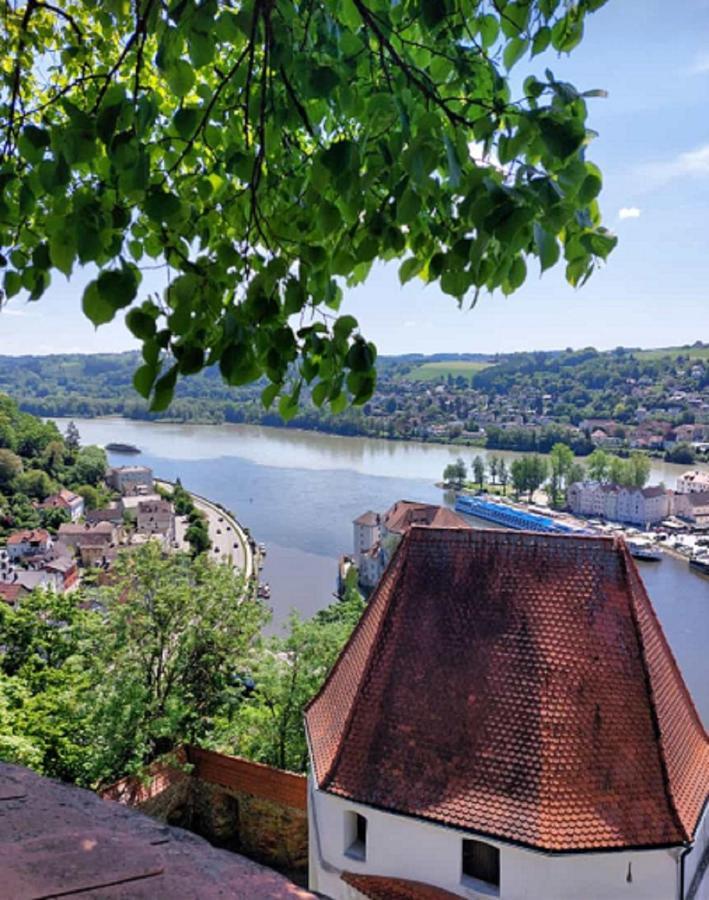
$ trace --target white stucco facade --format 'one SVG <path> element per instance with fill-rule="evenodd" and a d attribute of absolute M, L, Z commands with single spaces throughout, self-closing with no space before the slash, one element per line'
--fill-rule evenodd
<path fill-rule="evenodd" d="M 407 879 L 437 886 L 469 900 L 625 900 L 709 900 L 709 877 L 705 876 L 696 894 L 688 894 L 694 875 L 709 844 L 709 823 L 706 815 L 698 830 L 695 845 L 684 861 L 684 896 L 680 897 L 681 885 L 680 848 L 551 855 L 480 837 L 487 843 L 497 847 L 500 853 L 500 888 L 473 882 L 462 875 L 462 841 L 475 835 L 412 818 L 384 812 L 317 790 L 311 780 L 309 795 L 310 861 L 310 888 L 336 900 L 354 900 L 362 895 L 340 879 L 342 871 Z M 346 851 L 352 835 L 347 814 L 358 813 L 367 819 L 366 859 L 358 859 Z"/>

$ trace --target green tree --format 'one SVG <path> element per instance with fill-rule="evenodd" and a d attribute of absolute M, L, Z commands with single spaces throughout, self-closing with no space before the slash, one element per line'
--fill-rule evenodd
<path fill-rule="evenodd" d="M 478 485 L 480 490 L 482 491 L 484 485 L 485 475 L 485 463 L 483 459 L 480 455 L 476 455 L 472 462 L 472 469 L 474 480 Z"/>
<path fill-rule="evenodd" d="M 127 326 L 143 345 L 143 363 L 135 373 L 134 385 L 159 411 L 170 403 L 176 379 L 216 363 L 230 385 L 269 379 L 262 398 L 268 406 L 280 394 L 279 413 L 292 417 L 306 382 L 316 404 L 364 403 L 373 390 L 375 352 L 350 315 L 337 315 L 343 283 L 364 282 L 375 261 L 399 259 L 402 283 L 417 275 L 458 300 L 495 288 L 509 294 L 524 282 L 530 257 L 545 271 L 563 258 L 568 282 L 581 285 L 617 242 L 601 225 L 598 203 L 602 175 L 588 157 L 587 100 L 600 91 L 579 91 L 549 71 L 511 80 L 509 72 L 526 55 L 571 51 L 582 40 L 585 18 L 605 1 L 492 3 L 371 3 L 366 0 L 301 4 L 186 0 L 174 3 L 74 0 L 69 8 L 29 0 L 8 7 L 0 25 L 2 163 L 4 176 L 0 243 L 5 249 L 4 294 L 41 298 L 55 271 L 70 275 L 76 267 L 95 263 L 99 270 L 83 292 L 83 312 L 98 326 L 125 312 Z M 157 302 L 140 291 L 141 267 L 155 260 L 173 270 L 163 298 Z M 293 328 L 292 315 L 316 313 L 314 321 Z"/>
<path fill-rule="evenodd" d="M 640 488 L 644 487 L 649 479 L 651 466 L 649 457 L 641 452 L 637 451 L 632 453 L 627 461 L 629 486 Z"/>
<path fill-rule="evenodd" d="M 212 740 L 219 749 L 242 754 L 261 762 L 296 771 L 306 771 L 308 756 L 302 717 L 304 706 L 318 691 L 363 611 L 364 603 L 360 595 L 350 588 L 343 599 L 335 602 L 306 621 L 295 614 L 290 618 L 288 637 L 267 639 L 252 654 L 251 671 L 256 687 L 252 696 L 236 707 L 234 715 L 224 721 Z"/>
<path fill-rule="evenodd" d="M 445 483 L 453 485 L 459 488 L 465 483 L 467 476 L 467 468 L 463 459 L 458 457 L 456 461 L 447 465 L 444 470 L 443 477 Z"/>
<path fill-rule="evenodd" d="M 165 557 L 154 543 L 150 543 L 133 552 L 120 556 L 115 568 L 115 583 L 101 592 L 106 619 L 95 638 L 92 680 L 102 688 L 91 702 L 88 714 L 94 742 L 88 776 L 90 783 L 109 781 L 142 766 L 185 741 L 197 741 L 210 730 L 222 704 L 234 693 L 234 676 L 244 667 L 249 649 L 269 616 L 260 601 L 247 597 L 242 579 L 228 566 L 217 565 L 202 557 L 192 561 L 182 553 Z"/>
<path fill-rule="evenodd" d="M 87 485 L 96 486 L 103 482 L 107 467 L 107 457 L 105 452 L 102 448 L 95 446 L 87 446 L 80 449 L 74 463 L 68 474 L 68 480 L 74 485 Z"/>
<path fill-rule="evenodd" d="M 589 475 L 592 480 L 600 482 L 607 482 L 610 472 L 610 462 L 609 455 L 599 447 L 591 453 L 587 461 L 587 466 Z"/>
<path fill-rule="evenodd" d="M 510 478 L 510 474 L 506 462 L 504 458 L 500 458 L 498 468 L 498 478 L 503 490 L 503 496 L 506 496 L 507 488 Z"/>
<path fill-rule="evenodd" d="M 499 472 L 500 458 L 495 455 L 492 455 L 489 460 L 489 464 L 490 480 L 493 485 L 495 484 Z"/>
<path fill-rule="evenodd" d="M 66 429 L 64 441 L 67 449 L 74 455 L 77 454 L 81 447 L 79 431 L 74 421 L 70 421 Z"/>
<path fill-rule="evenodd" d="M 574 463 L 574 453 L 566 444 L 558 443 L 553 446 L 549 456 L 550 480 L 550 490 L 552 505 L 557 506 L 561 504 L 568 482 L 568 474 Z"/>
<path fill-rule="evenodd" d="M 43 501 L 56 490 L 56 485 L 45 471 L 34 469 L 27 469 L 19 475 L 15 482 L 16 488 L 19 492 L 27 496 L 36 500 Z"/>
<path fill-rule="evenodd" d="M 23 468 L 22 460 L 15 453 L 3 447 L 0 451 L 0 490 L 11 491 L 16 480 L 22 472 Z"/>

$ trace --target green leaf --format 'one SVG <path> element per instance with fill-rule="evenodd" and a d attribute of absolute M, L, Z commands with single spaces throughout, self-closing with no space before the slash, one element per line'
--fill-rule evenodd
<path fill-rule="evenodd" d="M 133 300 L 137 294 L 138 282 L 135 269 L 126 266 L 120 269 L 105 270 L 100 273 L 96 282 L 97 289 L 100 296 L 114 310 L 128 306 Z"/>
<path fill-rule="evenodd" d="M 200 113 L 197 107 L 183 107 L 177 111 L 173 119 L 173 123 L 178 133 L 182 138 L 187 139 L 192 138 L 200 118 Z"/>
<path fill-rule="evenodd" d="M 150 407 L 151 411 L 163 411 L 168 408 L 172 400 L 178 372 L 177 366 L 173 365 L 167 373 L 157 380 L 153 390 L 153 398 Z"/>
<path fill-rule="evenodd" d="M 403 224 L 409 224 L 415 221 L 421 208 L 421 198 L 408 186 L 397 203 L 397 221 Z"/>
<path fill-rule="evenodd" d="M 536 32 L 532 42 L 532 56 L 535 56 L 545 51 L 548 47 L 551 41 L 552 33 L 550 27 L 544 26 Z"/>
<path fill-rule="evenodd" d="M 599 173 L 591 172 L 585 178 L 578 192 L 578 200 L 583 203 L 590 203 L 600 193 L 602 186 L 602 180 Z"/>
<path fill-rule="evenodd" d="M 142 396 L 147 399 L 149 396 L 158 371 L 157 367 L 149 364 L 143 364 L 134 373 L 132 381 L 137 392 Z"/>
<path fill-rule="evenodd" d="M 433 29 L 444 21 L 449 12 L 447 4 L 444 0 L 421 0 L 421 14 L 423 22 L 428 29 Z"/>
<path fill-rule="evenodd" d="M 282 386 L 277 383 L 271 383 L 264 388 L 261 394 L 261 402 L 266 409 L 269 409 L 280 392 Z"/>
<path fill-rule="evenodd" d="M 340 80 L 338 73 L 333 68 L 326 66 L 315 66 L 309 71 L 308 80 L 311 92 L 314 97 L 321 98 L 327 98 L 338 85 Z"/>
<path fill-rule="evenodd" d="M 410 257 L 403 262 L 399 269 L 399 279 L 401 284 L 404 285 L 421 271 L 424 263 L 416 257 Z"/>
<path fill-rule="evenodd" d="M 109 301 L 102 296 L 98 289 L 97 281 L 91 281 L 87 286 L 83 294 L 82 301 L 82 308 L 84 313 L 96 327 L 109 322 L 114 318 L 116 309 Z"/>
<path fill-rule="evenodd" d="M 74 234 L 72 230 L 64 228 L 50 238 L 49 245 L 50 258 L 53 265 L 66 275 L 70 276 L 73 266 L 73 262 L 76 255 L 76 246 Z"/>
<path fill-rule="evenodd" d="M 213 60 L 215 53 L 215 43 L 211 35 L 204 33 L 195 31 L 191 33 L 189 40 L 189 55 L 192 65 L 196 68 L 200 68 L 207 65 Z"/>
<path fill-rule="evenodd" d="M 515 37 L 508 42 L 503 53 L 503 61 L 507 70 L 512 69 L 516 62 L 523 56 L 527 49 L 529 43 L 527 39 Z"/>
<path fill-rule="evenodd" d="M 160 223 L 178 217 L 182 210 L 182 205 L 179 198 L 173 193 L 155 189 L 147 197 L 145 203 L 145 209 L 148 216 L 154 221 Z"/>
<path fill-rule="evenodd" d="M 488 48 L 496 42 L 499 34 L 499 23 L 496 17 L 490 14 L 486 14 L 480 18 L 478 25 L 483 48 Z"/>
<path fill-rule="evenodd" d="M 330 383 L 326 381 L 321 381 L 313 388 L 311 397 L 313 402 L 316 407 L 320 408 L 328 397 L 330 390 Z"/>
<path fill-rule="evenodd" d="M 179 97 L 183 97 L 188 94 L 194 85 L 195 79 L 193 68 L 186 60 L 178 59 L 170 64 L 165 73 L 168 84 L 173 93 Z"/>
<path fill-rule="evenodd" d="M 7 298 L 10 298 L 16 295 L 21 289 L 21 279 L 18 273 L 13 271 L 6 271 L 4 278 L 4 291 Z"/>
<path fill-rule="evenodd" d="M 132 309 L 126 315 L 125 320 L 127 326 L 134 336 L 142 340 L 149 339 L 155 335 L 156 330 L 155 321 L 153 317 L 139 309 Z"/>
<path fill-rule="evenodd" d="M 555 237 L 538 223 L 534 223 L 534 240 L 537 253 L 540 259 L 541 269 L 541 273 L 554 265 L 558 261 L 560 253 L 560 249 L 557 241 Z"/>
<path fill-rule="evenodd" d="M 575 120 L 558 120 L 549 116 L 539 118 L 539 128 L 542 139 L 548 151 L 553 155 L 561 159 L 566 159 L 580 148 L 585 138 L 585 130 L 582 124 Z"/>

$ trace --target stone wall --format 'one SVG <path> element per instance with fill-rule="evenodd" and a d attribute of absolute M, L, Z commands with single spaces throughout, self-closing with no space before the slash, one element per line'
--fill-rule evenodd
<path fill-rule="evenodd" d="M 277 868 L 295 872 L 306 870 L 308 857 L 307 782 L 305 776 L 193 747 L 187 747 L 179 754 L 176 766 L 153 766 L 146 779 L 126 778 L 104 791 L 102 796 L 137 808 L 168 823 L 185 827 L 216 844 L 242 853 Z"/>

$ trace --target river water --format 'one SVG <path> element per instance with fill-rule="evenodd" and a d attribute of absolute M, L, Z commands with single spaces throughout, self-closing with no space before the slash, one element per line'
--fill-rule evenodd
<path fill-rule="evenodd" d="M 294 430 L 237 425 L 184 425 L 107 418 L 76 420 L 83 443 L 127 442 L 141 448 L 141 456 L 109 455 L 112 463 L 140 462 L 152 467 L 158 475 L 170 479 L 180 477 L 186 487 L 231 509 L 258 541 L 266 544 L 267 554 L 263 577 L 272 587 L 273 627 L 279 629 L 292 609 L 308 616 L 331 601 L 335 585 L 338 556 L 352 550 L 352 519 L 366 510 L 384 511 L 398 498 L 437 503 L 447 502 L 443 492 L 435 486 L 446 464 L 461 454 L 468 463 L 476 453 L 485 456 L 485 450 L 334 436 Z M 640 571 L 664 629 L 704 721 L 709 726 L 709 580 L 690 570 L 685 562 L 666 556 L 660 563 L 640 563 Z M 663 481 L 670 487 L 685 468 L 653 460 L 651 482 Z M 517 454 L 494 451 L 510 460 Z M 63 431 L 68 420 L 56 419 Z"/>

